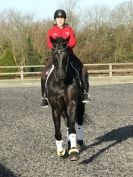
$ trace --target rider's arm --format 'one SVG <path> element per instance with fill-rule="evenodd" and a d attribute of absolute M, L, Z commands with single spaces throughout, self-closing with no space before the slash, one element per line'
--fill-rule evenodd
<path fill-rule="evenodd" d="M 49 30 L 47 36 L 47 42 L 48 48 L 52 49 L 53 47 L 53 46 L 50 40 L 51 32 L 51 30 Z"/>
<path fill-rule="evenodd" d="M 74 48 L 77 42 L 77 40 L 73 30 L 71 27 L 69 27 L 70 37 L 68 44 L 68 45 L 70 48 Z"/>

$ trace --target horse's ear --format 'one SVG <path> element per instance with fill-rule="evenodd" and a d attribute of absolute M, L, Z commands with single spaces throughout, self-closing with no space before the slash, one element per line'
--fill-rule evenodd
<path fill-rule="evenodd" d="M 50 35 L 50 41 L 53 45 L 54 47 L 56 44 L 56 39 L 53 39 Z"/>

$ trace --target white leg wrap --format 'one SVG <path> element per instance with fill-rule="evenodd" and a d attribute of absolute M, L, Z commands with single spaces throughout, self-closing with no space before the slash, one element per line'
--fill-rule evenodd
<path fill-rule="evenodd" d="M 83 140 L 83 127 L 79 125 L 76 126 L 77 139 L 79 140 Z"/>
<path fill-rule="evenodd" d="M 63 149 L 63 140 L 59 141 L 56 140 L 57 151 L 59 152 L 63 151 L 64 147 Z"/>
<path fill-rule="evenodd" d="M 69 139 L 71 144 L 71 148 L 76 147 L 77 147 L 76 142 L 77 141 L 76 134 L 73 133 L 69 135 Z"/>

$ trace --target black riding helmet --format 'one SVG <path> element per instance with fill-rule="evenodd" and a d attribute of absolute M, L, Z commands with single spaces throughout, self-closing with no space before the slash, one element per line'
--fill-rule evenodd
<path fill-rule="evenodd" d="M 64 10 L 60 9 L 58 10 L 56 10 L 54 14 L 54 19 L 58 18 L 62 18 L 66 19 L 66 12 Z"/>

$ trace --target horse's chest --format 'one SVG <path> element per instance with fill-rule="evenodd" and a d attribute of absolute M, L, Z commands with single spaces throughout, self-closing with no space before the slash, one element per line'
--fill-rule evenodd
<path fill-rule="evenodd" d="M 58 97 L 64 97 L 66 95 L 65 90 L 60 90 L 58 93 Z"/>
<path fill-rule="evenodd" d="M 67 93 L 66 89 L 62 88 L 58 88 L 60 87 L 54 89 L 54 95 L 58 98 L 62 98 L 66 97 Z"/>

